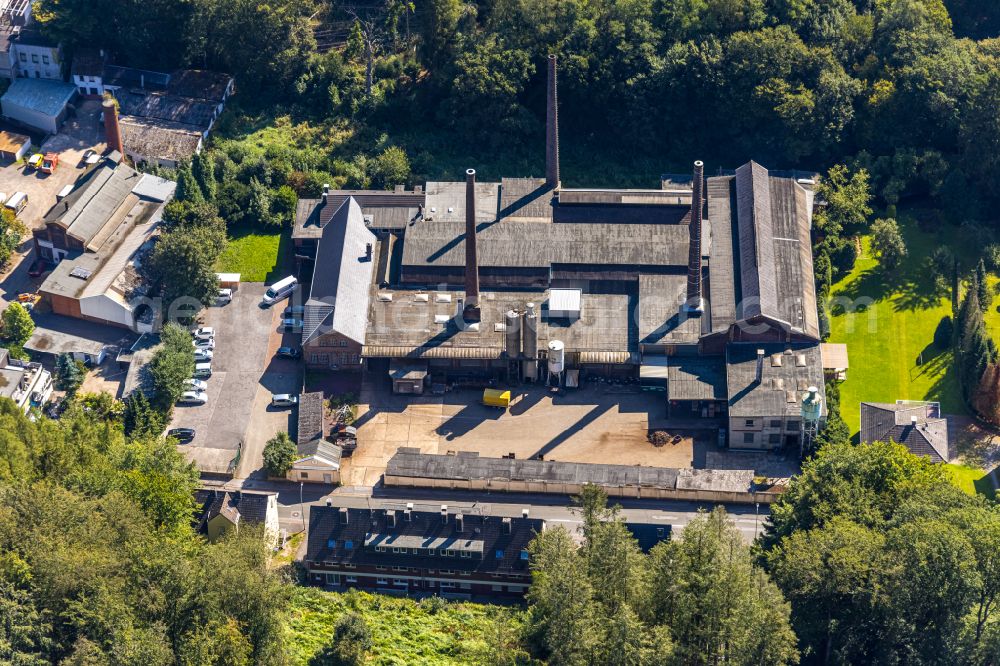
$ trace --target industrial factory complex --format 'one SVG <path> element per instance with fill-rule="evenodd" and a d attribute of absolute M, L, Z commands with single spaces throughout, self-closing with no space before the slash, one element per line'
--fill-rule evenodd
<path fill-rule="evenodd" d="M 661 190 L 567 189 L 560 184 L 555 57 L 549 67 L 546 178 L 503 178 L 498 182 L 480 182 L 471 168 L 462 182 L 430 182 L 411 191 L 325 191 L 320 199 L 300 201 L 293 237 L 302 276 L 313 272 L 310 292 L 304 296 L 303 354 L 312 368 L 363 368 L 389 373 L 395 393 L 422 394 L 436 385 L 477 380 L 510 384 L 530 382 L 570 389 L 591 376 L 634 379 L 664 392 L 664 410 L 671 419 L 722 421 L 729 448 L 768 450 L 801 447 L 822 423 L 824 378 L 810 236 L 813 201 L 811 183 L 774 175 L 755 161 L 707 179 L 699 161 L 688 178 L 663 177 Z"/>

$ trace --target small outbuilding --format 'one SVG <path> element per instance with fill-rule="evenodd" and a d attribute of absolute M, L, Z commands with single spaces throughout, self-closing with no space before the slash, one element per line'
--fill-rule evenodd
<path fill-rule="evenodd" d="M 24 134 L 15 133 L 6 131 L 0 131 L 0 160 L 8 162 L 14 162 L 24 157 L 30 149 L 32 145 L 30 137 Z"/>
<path fill-rule="evenodd" d="M 77 94 L 77 88 L 71 84 L 49 79 L 17 78 L 11 84 L 8 90 L 0 99 L 0 104 L 4 118 L 24 126 L 53 134 L 57 133 L 60 126 L 66 117 L 68 105 Z"/>

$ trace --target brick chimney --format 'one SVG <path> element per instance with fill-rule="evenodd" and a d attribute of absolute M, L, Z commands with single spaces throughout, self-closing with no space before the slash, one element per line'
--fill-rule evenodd
<path fill-rule="evenodd" d="M 553 54 L 548 56 L 546 118 L 546 185 L 554 189 L 560 187 L 558 133 L 557 71 L 557 56 Z"/>
<path fill-rule="evenodd" d="M 103 103 L 103 109 L 106 137 L 106 141 L 109 149 L 118 151 L 124 156 L 125 154 L 119 122 L 117 105 L 114 99 L 105 99 Z"/>
<path fill-rule="evenodd" d="M 476 220 L 476 210 L 475 177 L 476 173 L 474 169 L 466 169 L 466 220 L 465 243 L 466 262 L 465 267 L 465 305 L 463 315 L 467 321 L 479 321 L 480 317 L 479 298 L 479 285 Z"/>
<path fill-rule="evenodd" d="M 702 295 L 702 254 L 701 243 L 703 212 L 704 203 L 703 192 L 704 181 L 703 162 L 697 160 L 694 165 L 692 201 L 689 228 L 689 256 L 686 300 L 684 309 L 688 314 L 697 315 L 702 313 L 704 309 L 704 303 Z"/>

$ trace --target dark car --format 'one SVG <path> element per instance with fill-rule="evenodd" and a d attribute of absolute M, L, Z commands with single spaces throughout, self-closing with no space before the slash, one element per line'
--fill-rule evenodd
<path fill-rule="evenodd" d="M 194 439 L 196 432 L 193 428 L 174 428 L 167 432 L 167 437 L 172 437 L 182 443 L 189 442 Z"/>
<path fill-rule="evenodd" d="M 29 277 L 35 278 L 40 276 L 48 270 L 47 262 L 41 259 L 39 259 L 32 264 L 29 269 L 28 273 Z"/>
<path fill-rule="evenodd" d="M 299 359 L 301 356 L 301 352 L 299 348 L 287 346 L 283 346 L 278 348 L 276 352 L 276 356 L 281 357 L 292 359 Z"/>
<path fill-rule="evenodd" d="M 300 305 L 286 307 L 283 312 L 283 318 L 301 317 L 304 312 L 304 306 Z"/>
<path fill-rule="evenodd" d="M 287 318 L 282 320 L 282 324 L 283 328 L 286 332 L 289 331 L 301 330 L 303 327 L 303 320 L 296 318 Z"/>

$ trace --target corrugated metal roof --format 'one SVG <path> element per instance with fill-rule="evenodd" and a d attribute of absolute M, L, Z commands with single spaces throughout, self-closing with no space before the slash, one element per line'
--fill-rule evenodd
<path fill-rule="evenodd" d="M 364 345 L 361 356 L 376 358 L 401 358 L 491 360 L 500 358 L 502 352 L 501 348 L 440 346 L 435 347 L 378 345 Z"/>

